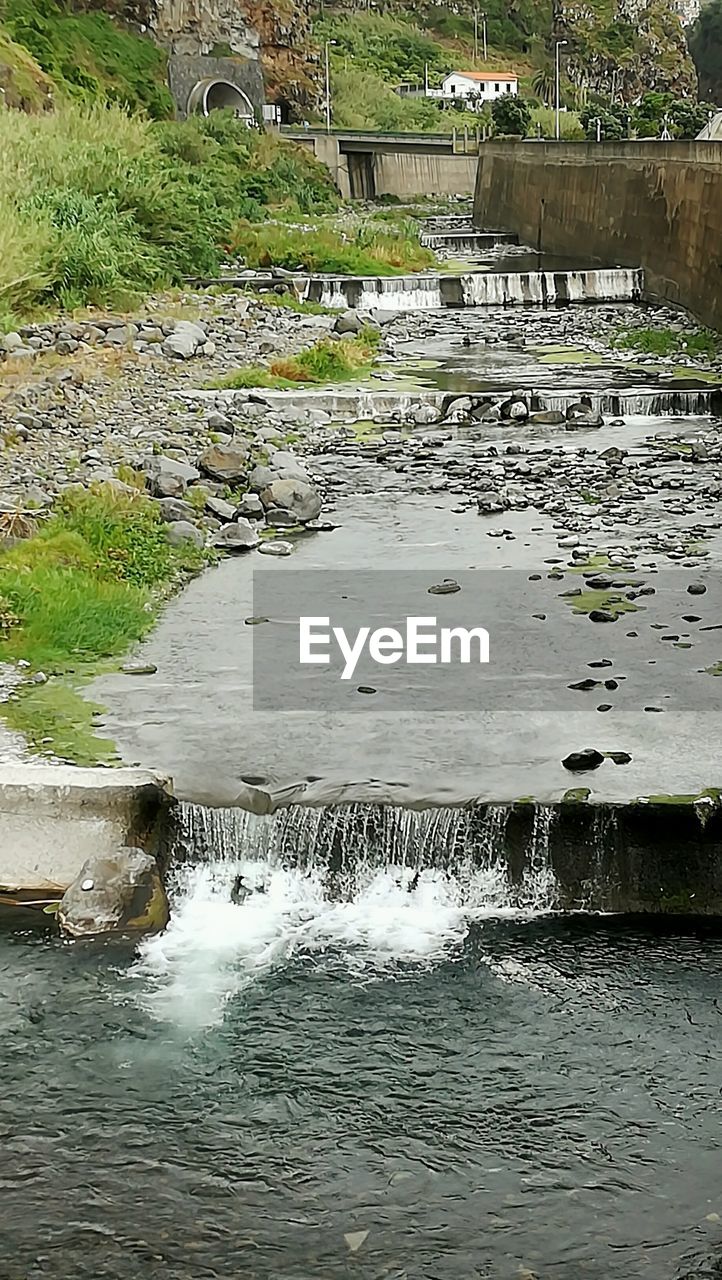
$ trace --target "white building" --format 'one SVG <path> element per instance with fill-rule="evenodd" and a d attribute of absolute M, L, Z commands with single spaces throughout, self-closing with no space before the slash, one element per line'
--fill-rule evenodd
<path fill-rule="evenodd" d="M 518 95 L 518 79 L 515 75 L 499 72 L 470 72 L 452 72 L 446 76 L 440 90 L 427 90 L 427 96 L 438 98 L 450 102 L 472 98 L 480 104 L 493 101 L 504 94 Z"/>

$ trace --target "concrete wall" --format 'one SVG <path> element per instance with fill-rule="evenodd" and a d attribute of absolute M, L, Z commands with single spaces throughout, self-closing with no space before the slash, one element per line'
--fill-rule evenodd
<path fill-rule="evenodd" d="M 112 856 L 123 845 L 133 845 L 155 855 L 159 847 L 171 800 L 168 782 L 143 769 L 88 769 L 40 764 L 0 765 L 0 890 L 65 890 L 88 858 Z"/>
<path fill-rule="evenodd" d="M 477 227 L 502 228 L 517 232 L 521 240 L 545 251 L 587 257 L 604 265 L 643 266 L 650 296 L 686 307 L 704 323 L 722 329 L 722 145 L 716 143 L 540 144 L 539 143 L 486 143 L 479 156 L 474 215 Z"/>
<path fill-rule="evenodd" d="M 197 83 L 208 78 L 227 81 L 244 92 L 260 116 L 265 100 L 264 86 L 259 62 L 250 58 L 226 57 L 219 58 L 201 55 L 174 55 L 169 56 L 168 73 L 169 87 L 176 103 L 179 116 L 185 117 L 189 95 Z"/>
<path fill-rule="evenodd" d="M 470 196 L 474 193 L 477 170 L 477 157 L 471 156 L 440 154 L 416 154 L 401 151 L 395 154 L 375 154 L 374 162 L 375 194 L 403 197 L 422 195 L 445 196 L 449 195 Z"/>

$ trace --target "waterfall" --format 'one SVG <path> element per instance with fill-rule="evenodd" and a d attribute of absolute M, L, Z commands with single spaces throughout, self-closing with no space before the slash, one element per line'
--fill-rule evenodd
<path fill-rule="evenodd" d="M 507 856 L 506 835 L 510 809 L 500 804 L 470 808 L 437 808 L 418 811 L 392 806 L 352 804 L 318 808 L 296 806 L 259 816 L 238 808 L 216 809 L 182 803 L 178 808 L 170 856 L 171 866 L 208 863 L 225 869 L 229 884 L 238 863 L 250 858 L 271 868 L 287 867 L 319 875 L 335 894 L 351 899 L 373 873 L 419 875 L 426 872 L 445 873 L 466 906 L 487 911 L 545 911 L 554 906 L 558 892 L 551 862 L 549 835 L 555 811 L 549 806 L 535 806 L 531 837 L 520 861 Z"/>
<path fill-rule="evenodd" d="M 421 245 L 436 251 L 440 251 L 450 256 L 471 254 L 500 245 L 517 245 L 518 237 L 510 233 L 492 232 L 478 232 L 468 227 L 461 227 L 455 230 L 422 233 L 420 240 Z"/>
<path fill-rule="evenodd" d="M 354 308 L 360 310 L 417 311 L 459 306 L 542 305 L 576 302 L 632 301 L 640 295 L 643 287 L 643 272 L 635 269 L 614 268 L 573 271 L 507 272 L 479 272 L 461 276 L 423 275 L 388 277 L 314 277 L 307 282 L 304 296 L 331 308 Z"/>

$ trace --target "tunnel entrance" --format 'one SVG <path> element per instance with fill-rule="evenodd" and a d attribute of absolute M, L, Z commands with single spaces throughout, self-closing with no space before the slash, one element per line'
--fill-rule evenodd
<path fill-rule="evenodd" d="M 195 114 L 207 116 L 214 110 L 231 110 L 237 118 L 245 120 L 250 127 L 255 124 L 255 115 L 252 103 L 243 91 L 229 81 L 213 78 L 208 78 L 196 83 L 189 96 L 186 111 L 189 116 Z"/>

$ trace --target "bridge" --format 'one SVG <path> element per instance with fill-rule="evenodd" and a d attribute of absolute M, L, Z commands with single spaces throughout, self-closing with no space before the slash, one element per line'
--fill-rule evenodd
<path fill-rule="evenodd" d="M 392 195 L 402 198 L 424 195 L 446 196 L 451 195 L 472 196 L 474 189 L 481 137 L 479 131 L 455 130 L 450 133 L 391 133 L 356 130 L 321 130 L 285 127 L 282 134 L 312 149 L 317 158 L 329 168 L 341 193 L 345 198 L 372 199 L 384 195 Z"/>

